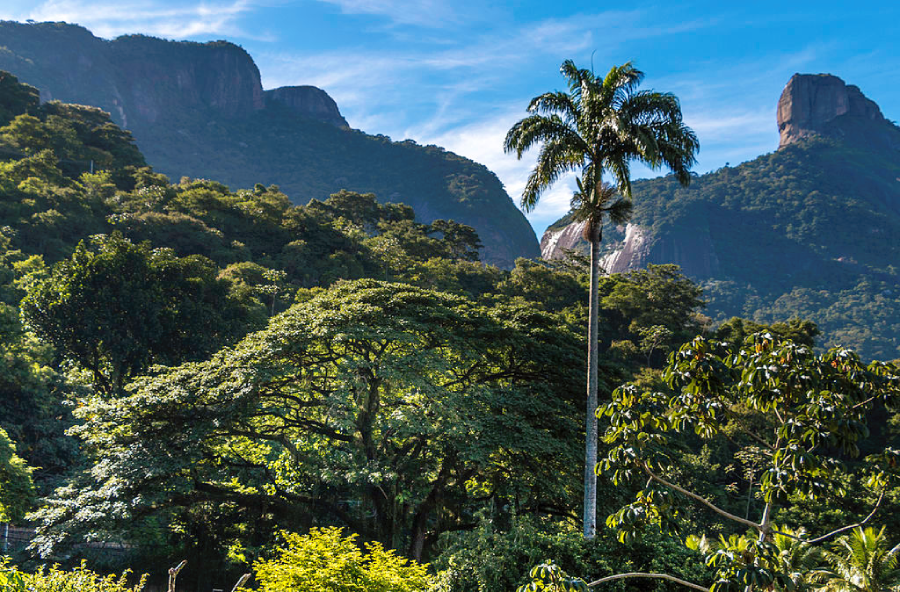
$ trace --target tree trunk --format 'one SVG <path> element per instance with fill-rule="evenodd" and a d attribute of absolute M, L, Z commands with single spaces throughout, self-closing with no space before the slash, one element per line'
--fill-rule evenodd
<path fill-rule="evenodd" d="M 597 477 L 595 472 L 598 450 L 598 424 L 596 414 L 598 403 L 598 319 L 599 297 L 598 291 L 599 271 L 599 254 L 602 228 L 599 223 L 590 229 L 591 258 L 589 308 L 588 353 L 587 407 L 586 414 L 586 446 L 584 492 L 584 525 L 583 530 L 585 539 L 593 539 L 596 534 L 596 513 Z"/>

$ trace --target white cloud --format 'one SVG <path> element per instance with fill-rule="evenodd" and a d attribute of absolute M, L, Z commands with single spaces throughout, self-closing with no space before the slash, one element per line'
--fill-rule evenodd
<path fill-rule="evenodd" d="M 502 142 L 508 128 L 525 114 L 525 105 L 536 92 L 516 97 L 499 91 L 517 76 L 530 76 L 537 63 L 558 66 L 557 56 L 577 55 L 598 47 L 604 53 L 627 41 L 673 34 L 712 26 L 713 20 L 653 25 L 654 16 L 634 11 L 609 11 L 597 14 L 548 19 L 505 31 L 493 30 L 490 35 L 475 37 L 464 42 L 427 44 L 428 50 L 407 53 L 361 51 L 357 48 L 313 54 L 264 53 L 258 59 L 266 88 L 302 83 L 323 87 L 337 102 L 351 126 L 397 139 L 411 138 L 422 144 L 436 144 L 483 164 L 496 173 L 517 203 L 536 154 L 536 150 L 519 160 L 502 152 Z M 561 180 L 544 194 L 536 209 L 527 216 L 540 235 L 544 228 L 567 212 L 575 181 L 573 177 Z M 384 1 L 339 0 L 344 12 L 377 12 L 389 17 L 396 4 Z M 721 129 L 721 135 L 739 127 L 741 121 L 702 121 L 707 130 Z M 408 11 L 421 10 L 423 3 L 413 3 Z M 497 101 L 505 101 L 506 107 L 497 107 Z"/>
<path fill-rule="evenodd" d="M 239 19 L 255 8 L 251 0 L 238 0 L 188 3 L 184 2 L 153 3 L 143 2 L 111 2 L 107 0 L 46 0 L 42 2 L 21 2 L 0 10 L 0 17 L 11 20 L 62 21 L 83 25 L 99 37 L 110 38 L 124 34 L 139 33 L 170 38 L 184 38 L 205 35 L 217 35 L 252 38 L 239 27 Z"/>
<path fill-rule="evenodd" d="M 496 173 L 516 202 L 533 163 L 533 152 L 521 161 L 502 152 L 503 135 L 523 113 L 528 100 L 539 92 L 565 86 L 553 72 L 563 57 L 575 56 L 581 65 L 593 49 L 601 65 L 625 48 L 640 46 L 641 40 L 677 35 L 721 25 L 717 17 L 680 21 L 672 11 L 616 10 L 509 24 L 513 19 L 499 18 L 485 26 L 494 10 L 467 0 L 315 0 L 336 7 L 342 14 L 375 16 L 390 25 L 390 42 L 374 48 L 364 44 L 320 51 L 288 51 L 264 43 L 252 51 L 266 88 L 309 83 L 324 89 L 334 98 L 352 127 L 427 144 L 434 143 L 484 164 Z M 686 71 L 649 78 L 644 87 L 672 91 L 681 98 L 687 123 L 698 133 L 702 148 L 697 171 L 702 172 L 754 157 L 777 146 L 773 96 L 783 84 L 781 71 L 807 68 L 830 48 L 811 44 L 790 53 L 770 55 L 747 61 L 695 60 L 685 65 Z M 124 0 L 118 3 L 108 0 L 7 0 L 0 9 L 0 18 L 77 21 L 105 38 L 133 31 L 177 38 L 216 35 L 247 38 L 247 18 L 266 5 L 287 5 L 289 0 Z M 528 215 L 538 232 L 567 211 L 574 181 L 565 178 L 544 195 L 536 211 Z M 661 174 L 636 165 L 632 174 L 636 178 Z M 523 89 L 522 81 L 541 86 Z M 456 33 L 440 30 L 460 26 Z M 356 21 L 371 26 L 373 19 Z M 547 76 L 534 76 L 538 68 Z"/>

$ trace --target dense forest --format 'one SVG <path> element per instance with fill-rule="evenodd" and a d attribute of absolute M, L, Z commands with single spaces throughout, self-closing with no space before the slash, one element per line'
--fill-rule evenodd
<path fill-rule="evenodd" d="M 662 573 L 726 591 L 719 581 L 751 581 L 760 589 L 795 589 L 785 570 L 799 568 L 702 505 L 658 487 L 672 479 L 726 514 L 749 520 L 777 499 L 777 512 L 760 523 L 783 525 L 785 554 L 806 552 L 807 568 L 837 579 L 853 536 L 863 536 L 886 563 L 884 544 L 898 544 L 900 489 L 896 482 L 900 378 L 892 364 L 864 364 L 852 351 L 814 351 L 819 328 L 797 318 L 764 324 L 736 318 L 715 324 L 704 313 L 704 291 L 670 264 L 600 278 L 600 376 L 605 430 L 598 510 L 610 526 L 586 541 L 578 526 L 584 434 L 584 358 L 588 284 L 587 261 L 576 255 L 556 263 L 521 259 L 508 271 L 480 262 L 481 241 L 472 227 L 446 219 L 420 224 L 410 206 L 346 190 L 298 207 L 273 185 L 234 190 L 217 181 L 184 178 L 175 183 L 148 167 L 132 138 L 99 109 L 39 100 L 37 90 L 2 72 L 0 82 L 0 512 L 6 522 L 35 529 L 26 541 L 9 545 L 0 584 L 22 590 L 134 590 L 141 572 L 153 588 L 178 575 L 179 589 L 230 589 L 243 573 L 253 574 L 247 585 L 264 590 L 476 591 L 577 589 L 584 581 L 626 571 Z M 840 532 L 818 556 L 794 540 L 857 522 L 876 529 Z M 664 581 L 635 579 L 603 585 L 616 590 L 670 590 Z M 95 573 L 134 572 L 104 579 Z"/>

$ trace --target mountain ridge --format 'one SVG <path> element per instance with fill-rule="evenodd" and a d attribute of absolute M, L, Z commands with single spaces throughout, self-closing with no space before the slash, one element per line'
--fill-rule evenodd
<path fill-rule="evenodd" d="M 175 180 L 181 177 L 216 179 L 232 187 L 252 187 L 257 183 L 276 184 L 297 204 L 323 198 L 342 189 L 375 193 L 382 202 L 402 202 L 412 206 L 423 223 L 449 218 L 476 228 L 483 241 L 482 260 L 510 268 L 517 257 L 536 257 L 540 253 L 534 231 L 506 193 L 500 181 L 488 168 L 435 146 L 421 146 L 411 141 L 400 142 L 350 129 L 334 101 L 321 88 L 298 86 L 264 90 L 253 58 L 242 47 L 223 41 L 204 43 L 164 40 L 142 35 L 123 36 L 109 41 L 98 38 L 83 27 L 61 23 L 23 24 L 4 20 L 0 25 L 0 67 L 41 90 L 41 99 L 92 105 L 109 112 L 115 122 L 130 130 L 150 165 Z"/>
<path fill-rule="evenodd" d="M 694 178 L 689 188 L 680 188 L 672 176 L 634 182 L 634 216 L 627 226 L 605 228 L 601 263 L 608 272 L 622 272 L 652 264 L 677 263 L 685 274 L 704 285 L 709 302 L 708 312 L 715 321 L 738 315 L 765 323 L 799 316 L 821 324 L 827 345 L 845 344 L 873 357 L 900 358 L 900 279 L 896 263 L 900 258 L 900 129 L 883 116 L 879 108 L 855 87 L 829 75 L 795 75 L 786 86 L 779 101 L 777 121 L 782 127 L 784 144 L 777 151 L 733 167 L 726 167 Z M 588 249 L 566 216 L 549 227 L 542 239 L 543 255 L 548 258 L 563 257 L 565 249 Z M 867 313 L 855 312 L 853 302 Z"/>

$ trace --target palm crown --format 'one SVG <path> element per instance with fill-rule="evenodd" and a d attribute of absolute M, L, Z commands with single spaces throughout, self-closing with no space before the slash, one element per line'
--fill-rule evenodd
<path fill-rule="evenodd" d="M 506 136 L 504 150 L 520 156 L 535 144 L 542 144 L 536 165 L 529 176 L 521 200 L 521 207 L 528 212 L 535 207 L 542 192 L 567 172 L 581 172 L 581 183 L 579 189 L 583 202 L 596 202 L 597 206 L 606 207 L 612 203 L 601 203 L 596 194 L 602 189 L 602 172 L 611 173 L 620 192 L 627 197 L 631 195 L 630 162 L 642 162 L 654 169 L 667 165 L 683 184 L 687 184 L 699 145 L 695 133 L 683 123 L 678 99 L 670 93 L 636 90 L 645 75 L 630 63 L 613 67 L 602 80 L 589 70 L 577 68 L 570 59 L 561 66 L 561 72 L 568 80 L 569 92 L 549 92 L 533 98 L 528 107 L 531 114 L 514 125 Z"/>
<path fill-rule="evenodd" d="M 883 526 L 879 532 L 870 527 L 864 529 L 860 527 L 854 530 L 851 535 L 837 540 L 834 552 L 826 552 L 825 556 L 832 568 L 830 571 L 820 572 L 819 576 L 825 580 L 825 585 L 819 589 L 823 592 L 891 592 L 900 591 L 900 544 L 889 550 Z"/>

